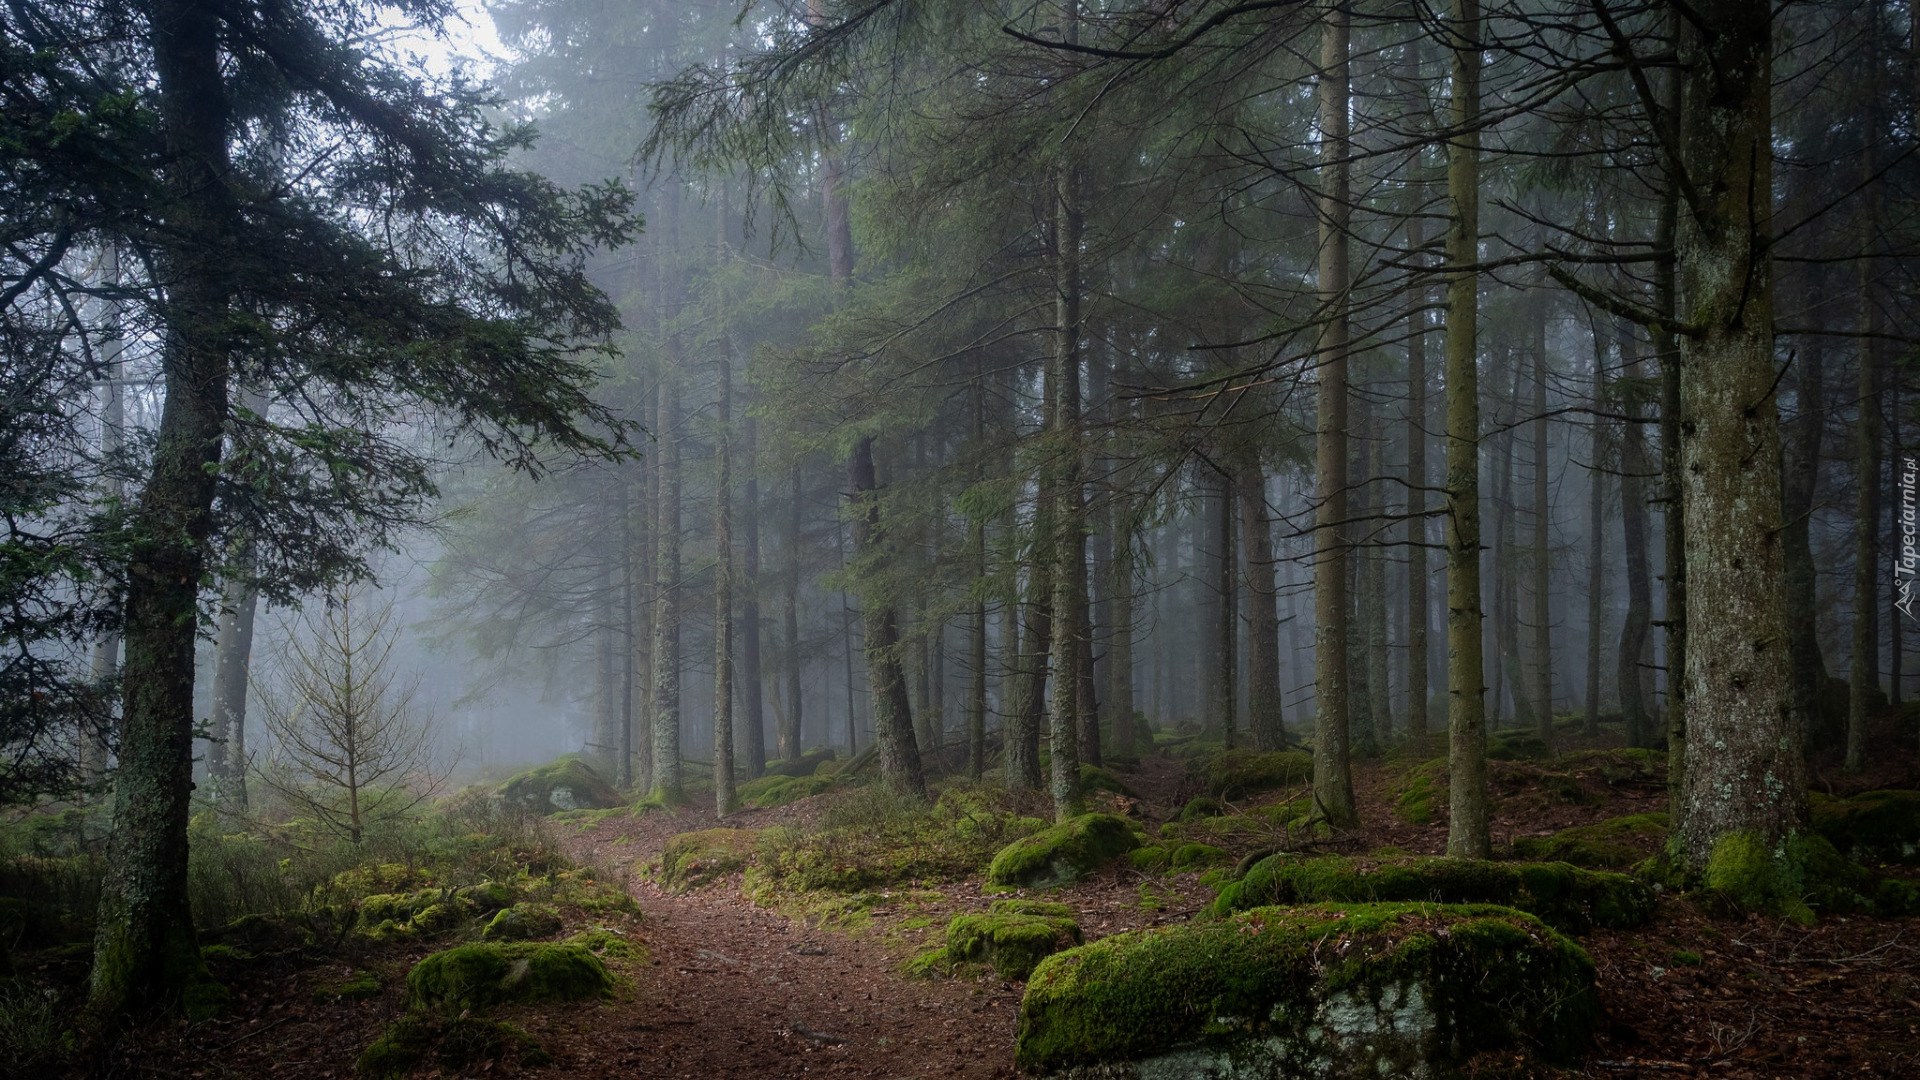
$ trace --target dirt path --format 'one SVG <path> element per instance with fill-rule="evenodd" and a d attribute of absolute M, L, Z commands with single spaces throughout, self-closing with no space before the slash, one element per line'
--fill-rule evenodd
<path fill-rule="evenodd" d="M 632 886 L 645 918 L 644 937 L 653 962 L 632 1001 L 620 1003 L 593 1030 L 570 1033 L 563 1059 L 569 1076 L 786 1077 L 833 1075 L 872 1077 L 1010 1077 L 1020 989 L 996 980 L 923 981 L 898 975 L 899 957 L 878 941 L 841 932 L 814 930 L 721 888 L 674 896 L 643 880 Z M 611 822 L 567 842 L 595 862 L 637 864 L 658 854 L 667 836 L 712 824 L 697 812 Z"/>

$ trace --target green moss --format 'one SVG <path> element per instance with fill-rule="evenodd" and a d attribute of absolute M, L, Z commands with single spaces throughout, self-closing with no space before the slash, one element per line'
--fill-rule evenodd
<path fill-rule="evenodd" d="M 957 916 L 950 922 L 947 930 L 945 952 L 947 961 L 976 961 L 990 964 L 1002 978 L 1016 981 L 1025 980 L 1042 958 L 1082 942 L 1081 932 L 1076 922 L 1065 916 L 1000 911 Z"/>
<path fill-rule="evenodd" d="M 407 1075 L 426 1058 L 437 1032 L 433 1024 L 424 1017 L 404 1016 L 388 1026 L 377 1040 L 359 1055 L 355 1063 L 355 1074 L 367 1080 L 399 1080 Z"/>
<path fill-rule="evenodd" d="M 752 856 L 760 835 L 758 830 L 718 828 L 677 835 L 669 840 L 663 852 L 657 876 L 663 886 L 677 892 L 697 887 L 719 877 L 743 868 Z"/>
<path fill-rule="evenodd" d="M 1030 1072 L 1056 1073 L 1077 1067 L 1140 1065 L 1140 1075 L 1321 1075 L 1340 1062 L 1376 1067 L 1383 1076 L 1443 1070 L 1473 1053 L 1519 1045 L 1553 1061 L 1570 1061 L 1586 1047 L 1599 1014 L 1592 963 L 1578 947 L 1528 915 L 1495 906 L 1381 905 L 1255 909 L 1225 921 L 1119 934 L 1045 959 L 1027 981 L 1017 1036 L 1016 1065 Z"/>
<path fill-rule="evenodd" d="M 902 970 L 905 975 L 915 978 L 936 978 L 949 976 L 953 968 L 944 945 L 919 953 L 904 964 Z"/>
<path fill-rule="evenodd" d="M 1588 868 L 1615 869 L 1632 867 L 1665 844 L 1669 819 L 1665 812 L 1625 816 L 1565 830 L 1548 837 L 1527 837 L 1514 840 L 1512 849 L 1515 856 L 1527 860 L 1565 862 Z"/>
<path fill-rule="evenodd" d="M 1768 913 L 1811 923 L 1818 913 L 1871 912 L 1884 905 L 1888 914 L 1904 914 L 1908 908 L 1897 886 L 1888 891 L 1870 870 L 1844 858 L 1826 838 L 1816 833 L 1797 834 L 1771 844 L 1753 834 L 1731 833 L 1717 840 L 1698 884 L 1735 910 Z"/>
<path fill-rule="evenodd" d="M 1281 751 L 1263 752 L 1235 749 L 1222 751 L 1206 763 L 1204 777 L 1208 792 L 1217 797 L 1231 799 L 1294 785 L 1304 785 L 1312 780 L 1312 756 L 1304 751 Z"/>
<path fill-rule="evenodd" d="M 1507 761 L 1551 758 L 1551 748 L 1535 734 L 1529 731 L 1490 732 L 1488 739 L 1486 755 L 1489 760 Z"/>
<path fill-rule="evenodd" d="M 1212 796 L 1201 795 L 1191 800 L 1183 808 L 1178 819 L 1184 822 L 1218 816 L 1224 812 L 1222 804 Z"/>
<path fill-rule="evenodd" d="M 482 938 L 487 940 L 518 941 L 550 937 L 560 933 L 562 921 L 558 912 L 548 905 L 516 904 L 497 913 L 482 930 Z"/>
<path fill-rule="evenodd" d="M 1120 780 L 1118 776 L 1107 769 L 1089 764 L 1081 764 L 1080 769 L 1080 788 L 1083 793 L 1103 791 L 1131 798 L 1136 797 L 1136 793 Z"/>
<path fill-rule="evenodd" d="M 1703 963 L 1703 958 L 1700 953 L 1684 950 L 1674 950 L 1670 955 L 1671 962 L 1677 966 L 1695 966 Z"/>
<path fill-rule="evenodd" d="M 314 996 L 316 1001 L 324 1003 L 367 1000 L 378 996 L 382 989 L 381 983 L 372 972 L 362 971 L 337 980 L 315 985 Z"/>
<path fill-rule="evenodd" d="M 944 791 L 936 804 L 893 804 L 863 788 L 835 805 L 815 832 L 775 827 L 764 831 L 747 875 L 747 888 L 757 893 L 855 892 L 966 878 L 980 873 L 993 854 L 1009 842 L 1045 828 L 1045 822 L 1014 816 L 994 805 L 1006 795 L 965 788 Z"/>
<path fill-rule="evenodd" d="M 1130 851 L 1127 855 L 1130 865 L 1135 869 L 1148 873 L 1158 874 L 1166 872 L 1170 868 L 1171 858 L 1171 849 L 1165 844 L 1147 844 Z"/>
<path fill-rule="evenodd" d="M 813 774 L 804 776 L 766 775 L 740 786 L 737 792 L 741 805 L 754 808 L 773 808 L 827 792 L 834 787 L 834 779 L 830 776 Z"/>
<path fill-rule="evenodd" d="M 804 777 L 814 775 L 822 765 L 835 760 L 835 751 L 831 748 L 821 747 L 805 751 L 800 757 L 791 761 L 777 760 L 767 763 L 766 775 L 784 777 Z"/>
<path fill-rule="evenodd" d="M 992 901 L 989 907 L 990 913 L 1006 915 L 1021 915 L 1063 919 L 1070 919 L 1074 917 L 1074 910 L 1069 904 L 1021 898 L 1017 899 L 1009 898 Z"/>
<path fill-rule="evenodd" d="M 582 1000 L 606 996 L 612 989 L 612 977 L 602 961 L 583 945 L 539 943 L 483 944 L 460 945 L 428 956 L 416 964 L 406 979 L 410 1001 L 417 1006 L 457 1011 L 501 1003 Z"/>
<path fill-rule="evenodd" d="M 1133 822 L 1112 814 L 1086 814 L 1063 822 L 1033 836 L 1019 840 L 1001 850 L 992 860 L 987 879 L 988 885 L 1003 888 L 1049 888 L 1074 882 L 1141 845 L 1142 839 Z"/>
<path fill-rule="evenodd" d="M 644 947 L 633 942 L 618 932 L 605 928 L 594 928 L 574 935 L 567 939 L 567 943 L 584 947 L 596 955 L 618 959 L 641 959 L 647 954 Z"/>
<path fill-rule="evenodd" d="M 1920 791 L 1883 790 L 1863 793 L 1846 799 L 1816 799 L 1811 807 L 1813 827 L 1841 852 L 1860 862 L 1920 864 Z"/>
<path fill-rule="evenodd" d="M 606 809 L 622 806 L 624 801 L 618 791 L 578 756 L 567 755 L 547 764 L 513 776 L 497 789 L 496 796 L 509 806 L 527 812 L 543 815 L 582 809 Z"/>
<path fill-rule="evenodd" d="M 486 914 L 512 905 L 515 901 L 515 892 L 511 887 L 501 882 L 489 880 L 455 889 L 455 898 L 477 914 Z"/>
<path fill-rule="evenodd" d="M 355 1073 L 364 1080 L 402 1080 L 432 1057 L 444 1065 L 458 1070 L 482 1061 L 496 1061 L 513 1056 L 524 1067 L 551 1065 L 553 1059 L 532 1036 L 512 1025 L 479 1017 L 460 1017 L 444 1021 L 431 1016 L 407 1015 L 393 1022 L 356 1060 Z"/>
<path fill-rule="evenodd" d="M 1582 932 L 1593 926 L 1621 929 L 1643 925 L 1654 912 L 1654 896 L 1648 885 L 1625 875 L 1584 869 L 1561 863 L 1501 863 L 1467 859 L 1414 857 L 1366 863 L 1338 856 L 1310 858 L 1281 854 L 1257 862 L 1241 881 L 1228 883 L 1208 911 L 1214 916 L 1275 904 L 1424 901 L 1456 904 L 1493 903 L 1525 911 L 1565 931 Z"/>

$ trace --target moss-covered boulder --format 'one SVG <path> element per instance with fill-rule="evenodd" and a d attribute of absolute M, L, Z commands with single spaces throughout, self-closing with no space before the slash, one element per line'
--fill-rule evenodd
<path fill-rule="evenodd" d="M 543 815 L 581 809 L 606 809 L 623 805 L 624 801 L 618 791 L 594 769 L 577 756 L 567 755 L 545 765 L 517 774 L 499 786 L 496 795 L 507 805 L 531 813 Z"/>
<path fill-rule="evenodd" d="M 1564 830 L 1547 837 L 1523 837 L 1512 842 L 1514 856 L 1525 860 L 1563 862 L 1594 869 L 1622 869 L 1632 867 L 1662 848 L 1668 834 L 1669 818 L 1666 812 L 1625 816 Z"/>
<path fill-rule="evenodd" d="M 417 963 L 407 977 L 409 1001 L 417 1007 L 455 1012 L 504 1003 L 586 1000 L 607 996 L 612 990 L 612 977 L 602 960 L 585 946 L 571 943 L 520 943 L 471 943 L 432 954 Z"/>
<path fill-rule="evenodd" d="M 484 940 L 521 941 L 552 937 L 560 932 L 563 924 L 558 912 L 550 906 L 534 904 L 516 904 L 497 912 L 481 931 Z"/>
<path fill-rule="evenodd" d="M 716 828 L 677 835 L 669 840 L 663 852 L 656 877 L 664 887 L 674 891 L 682 891 L 702 885 L 716 878 L 743 868 L 751 858 L 760 835 L 759 830 Z"/>
<path fill-rule="evenodd" d="M 742 806 L 763 809 L 772 808 L 824 793 L 833 788 L 832 776 L 815 774 L 796 776 L 769 774 L 740 786 L 737 793 Z"/>
<path fill-rule="evenodd" d="M 1811 809 L 1814 828 L 1840 852 L 1860 862 L 1920 864 L 1920 791 L 1882 790 L 1862 793 L 1846 799 L 1814 797 Z"/>
<path fill-rule="evenodd" d="M 1173 841 L 1167 843 L 1148 845 L 1130 851 L 1127 858 L 1135 868 L 1152 873 L 1164 873 L 1203 869 L 1232 862 L 1231 854 L 1218 847 L 1202 843 L 1184 843 Z"/>
<path fill-rule="evenodd" d="M 1211 796 L 1202 795 L 1194 798 L 1185 805 L 1178 817 L 1179 821 L 1186 822 L 1219 816 L 1226 811 L 1220 801 Z"/>
<path fill-rule="evenodd" d="M 1204 778 L 1209 793 L 1220 798 L 1233 799 L 1285 787 L 1311 783 L 1312 756 L 1304 751 L 1281 751 L 1263 752 L 1241 749 L 1223 751 L 1206 762 Z"/>
<path fill-rule="evenodd" d="M 1017 981 L 1026 979 L 1042 958 L 1082 942 L 1081 931 L 1065 905 L 1013 900 L 995 901 L 988 913 L 957 916 L 949 923 L 944 954 L 948 962 L 969 961 L 988 964 L 1003 978 Z"/>
<path fill-rule="evenodd" d="M 1045 889 L 1075 882 L 1143 844 L 1137 825 L 1125 818 L 1110 814 L 1086 814 L 1065 821 L 1008 845 L 993 858 L 986 881 L 991 887 Z"/>
<path fill-rule="evenodd" d="M 1564 863 L 1506 863 L 1454 858 L 1412 857 L 1373 861 L 1334 856 L 1306 858 L 1283 853 L 1259 861 L 1240 881 L 1227 884 L 1208 911 L 1216 916 L 1258 907 L 1326 902 L 1365 903 L 1410 901 L 1452 904 L 1498 904 L 1527 912 L 1562 930 L 1579 933 L 1596 926 L 1619 929 L 1642 926 L 1654 913 L 1654 896 L 1649 885 L 1626 875 L 1578 868 Z"/>
<path fill-rule="evenodd" d="M 314 997 L 317 1002 L 324 1003 L 367 1000 L 378 996 L 383 988 L 380 981 L 372 972 L 360 971 L 341 978 L 320 983 L 314 987 Z"/>
<path fill-rule="evenodd" d="M 355 1064 L 356 1074 L 365 1080 L 401 1080 L 431 1058 L 457 1071 L 483 1061 L 516 1060 L 523 1068 L 550 1065 L 553 1059 L 530 1034 L 512 1025 L 479 1017 L 442 1018 L 418 1014 L 404 1016 L 387 1027 L 379 1038 L 360 1055 Z"/>
<path fill-rule="evenodd" d="M 454 898 L 464 904 L 475 913 L 484 915 L 512 905 L 515 901 L 515 890 L 505 883 L 489 880 L 458 888 L 454 892 Z"/>
<path fill-rule="evenodd" d="M 822 765 L 835 760 L 836 754 L 832 748 L 822 747 L 804 751 L 800 757 L 790 760 L 777 760 L 767 763 L 766 774 L 770 776 L 795 777 L 802 777 L 814 775 Z"/>
<path fill-rule="evenodd" d="M 1083 763 L 1079 768 L 1080 788 L 1083 793 L 1106 792 L 1131 798 L 1137 794 L 1131 789 L 1113 772 L 1105 768 Z"/>
<path fill-rule="evenodd" d="M 1310 1077 L 1346 1080 L 1441 1075 L 1475 1052 L 1518 1046 L 1549 1062 L 1569 1062 L 1587 1048 L 1599 1015 L 1593 964 L 1579 947 L 1524 912 L 1493 906 L 1386 904 L 1253 909 L 1216 922 L 1118 934 L 1044 959 L 1027 982 L 1018 1029 L 1015 1063 L 1029 1073 L 1076 1078 L 1221 1077 Z"/>
<path fill-rule="evenodd" d="M 1719 838 L 1697 883 L 1731 909 L 1780 915 L 1810 924 L 1818 915 L 1869 912 L 1895 917 L 1920 913 L 1920 891 L 1913 883 L 1897 878 L 1881 878 L 1867 868 L 1846 858 L 1822 834 L 1802 833 L 1773 845 L 1751 834 L 1733 833 Z"/>

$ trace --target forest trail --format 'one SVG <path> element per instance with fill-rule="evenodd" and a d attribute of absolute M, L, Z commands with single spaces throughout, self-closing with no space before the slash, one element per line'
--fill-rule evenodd
<path fill-rule="evenodd" d="M 867 1077 L 1010 1077 L 1020 988 L 995 980 L 917 980 L 898 973 L 902 957 L 871 936 L 810 927 L 784 914 L 756 906 L 733 890 L 711 889 L 675 895 L 637 878 L 631 886 L 645 920 L 643 933 L 651 961 L 631 1005 L 616 1006 L 608 1021 L 569 1039 L 568 1076 L 781 1077 L 836 1075 Z M 667 837 L 714 825 L 710 811 L 685 811 L 610 820 L 565 842 L 580 857 L 602 865 L 637 867 L 659 856 Z M 726 824 L 767 825 L 770 812 L 748 813 Z"/>

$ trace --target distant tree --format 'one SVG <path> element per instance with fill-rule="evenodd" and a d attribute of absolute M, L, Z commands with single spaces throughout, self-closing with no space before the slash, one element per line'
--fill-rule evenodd
<path fill-rule="evenodd" d="M 257 679 L 253 689 L 274 744 L 255 774 L 286 803 L 353 843 L 361 843 L 368 826 L 398 820 L 437 792 L 446 772 L 433 772 L 434 739 L 431 718 L 413 705 L 418 681 L 402 682 L 391 661 L 398 637 L 393 601 L 373 599 L 364 588 L 351 586 L 329 591 L 318 614 L 303 615 L 281 649 L 278 685 Z"/>

